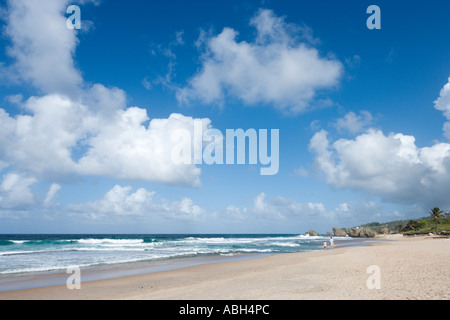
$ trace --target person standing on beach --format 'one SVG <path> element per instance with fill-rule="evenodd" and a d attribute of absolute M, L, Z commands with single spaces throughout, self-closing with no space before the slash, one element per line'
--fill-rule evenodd
<path fill-rule="evenodd" d="M 334 248 L 334 240 L 331 236 L 330 238 L 330 244 L 331 248 Z"/>
<path fill-rule="evenodd" d="M 324 249 L 325 251 L 327 248 L 327 243 L 326 239 L 323 243 Z"/>

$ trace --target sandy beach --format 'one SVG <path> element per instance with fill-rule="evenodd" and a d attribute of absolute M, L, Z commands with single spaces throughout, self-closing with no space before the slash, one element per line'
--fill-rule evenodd
<path fill-rule="evenodd" d="M 202 300 L 248 300 L 269 300 L 318 299 L 334 300 L 341 299 L 349 300 L 358 299 L 450 299 L 450 238 L 423 237 L 409 237 L 375 240 L 367 246 L 345 247 L 309 252 L 282 254 L 247 260 L 220 262 L 200 265 L 174 270 L 157 272 L 111 279 L 82 282 L 81 289 L 70 290 L 64 285 L 0 292 L 0 299 L 60 299 L 64 300 L 81 299 L 116 299 L 127 300 L 131 299 Z"/>

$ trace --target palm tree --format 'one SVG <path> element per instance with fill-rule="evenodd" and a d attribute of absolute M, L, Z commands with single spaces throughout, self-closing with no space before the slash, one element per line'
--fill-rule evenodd
<path fill-rule="evenodd" d="M 408 232 L 410 230 L 415 230 L 418 226 L 417 220 L 409 220 L 406 224 L 405 228 Z"/>
<path fill-rule="evenodd" d="M 432 219 L 433 217 L 436 226 L 435 229 L 436 235 L 437 233 L 437 228 L 438 220 L 442 215 L 443 211 L 441 210 L 437 207 L 435 207 L 430 211 L 430 215 Z"/>

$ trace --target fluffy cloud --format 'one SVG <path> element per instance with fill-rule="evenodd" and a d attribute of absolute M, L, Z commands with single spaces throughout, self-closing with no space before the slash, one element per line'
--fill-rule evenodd
<path fill-rule="evenodd" d="M 117 185 L 108 191 L 102 199 L 95 201 L 82 204 L 73 204 L 68 206 L 68 210 L 75 214 L 79 214 L 98 219 L 111 218 L 115 216 L 144 216 L 148 218 L 162 217 L 169 219 L 182 219 L 192 220 L 199 219 L 204 214 L 204 210 L 193 202 L 190 198 L 185 198 L 171 202 L 167 200 L 156 197 L 155 192 L 151 192 L 141 188 L 132 193 L 132 186 L 126 186 L 124 187 Z"/>
<path fill-rule="evenodd" d="M 200 182 L 199 178 L 201 171 L 194 165 L 175 164 L 171 158 L 172 149 L 180 143 L 172 140 L 172 135 L 176 130 L 184 129 L 194 137 L 194 119 L 178 114 L 173 114 L 167 119 L 153 119 L 146 125 L 149 120 L 145 109 L 134 107 L 116 110 L 107 116 L 100 112 L 94 112 L 83 104 L 58 95 L 49 95 L 41 97 L 32 97 L 25 103 L 25 107 L 31 114 L 12 117 L 0 108 L 1 133 L 0 140 L 0 154 L 3 161 L 35 176 L 55 178 L 72 174 L 97 175 L 128 179 L 132 179 L 198 186 Z M 203 119 L 202 123 L 205 129 L 211 125 L 209 119 Z M 195 143 L 191 140 L 185 143 Z"/>
<path fill-rule="evenodd" d="M 450 202 L 447 193 L 450 186 L 450 144 L 444 143 L 439 143 L 429 147 L 417 147 L 413 136 L 392 133 L 386 136 L 381 131 L 370 129 L 365 133 L 358 136 L 354 139 L 340 139 L 331 144 L 328 138 L 328 133 L 323 130 L 315 134 L 310 143 L 310 149 L 316 156 L 315 163 L 317 167 L 325 176 L 328 183 L 334 187 L 345 188 L 362 191 L 382 198 L 387 201 L 411 204 L 420 203 L 429 206 L 449 206 Z"/>
<path fill-rule="evenodd" d="M 434 102 L 435 106 L 436 109 L 442 111 L 447 120 L 450 120 L 450 79 L 449 77 L 447 85 L 446 83 L 442 89 L 441 89 L 439 98 Z M 445 137 L 449 140 L 450 140 L 450 121 L 447 121 L 444 125 L 444 129 L 443 127 Z"/>
<path fill-rule="evenodd" d="M 83 81 L 80 71 L 75 68 L 73 57 L 78 41 L 75 30 L 66 29 L 64 12 L 68 4 L 67 0 L 50 0 L 42 3 L 30 0 L 8 1 L 5 32 L 11 43 L 8 52 L 15 62 L 10 67 L 19 79 L 31 82 L 44 95 L 31 97 L 23 101 L 22 97 L 14 99 L 21 110 L 18 115 L 9 115 L 6 110 L 0 108 L 0 170 L 9 167 L 37 178 L 43 178 L 52 181 L 75 174 L 94 175 L 196 186 L 200 184 L 200 169 L 193 165 L 178 165 L 171 161 L 171 152 L 176 142 L 172 141 L 172 133 L 180 129 L 193 133 L 193 118 L 175 114 L 166 119 L 149 119 L 146 109 L 126 106 L 126 93 L 118 88 L 108 88 L 101 84 L 88 85 Z M 202 119 L 204 128 L 210 126 L 209 119 Z"/>
<path fill-rule="evenodd" d="M 173 114 L 167 119 L 152 119 L 147 127 L 141 124 L 149 120 L 145 110 L 135 107 L 119 112 L 116 122 L 111 123 L 103 126 L 101 131 L 96 136 L 89 139 L 90 148 L 78 163 L 78 172 L 85 174 L 98 174 L 136 180 L 161 181 L 167 183 L 182 183 L 186 185 L 196 186 L 200 184 L 200 169 L 193 165 L 177 164 L 172 161 L 172 151 L 179 142 L 172 141 L 172 135 L 178 130 L 183 129 L 190 133 L 190 137 L 194 138 L 194 119 L 180 114 Z M 211 122 L 207 119 L 202 120 L 204 131 Z M 186 143 L 194 145 L 192 138 Z"/>
<path fill-rule="evenodd" d="M 241 225 L 251 224 L 256 227 L 264 226 L 265 224 L 270 225 L 270 230 L 276 230 L 278 224 L 286 227 L 286 221 L 292 226 L 291 232 L 304 232 L 308 230 L 313 226 L 321 232 L 331 231 L 332 227 L 346 227 L 358 225 L 370 221 L 386 221 L 398 219 L 403 219 L 407 216 L 399 214 L 397 211 L 388 210 L 379 203 L 375 201 L 369 200 L 353 201 L 340 203 L 333 207 L 326 207 L 322 202 L 299 202 L 295 200 L 280 196 L 268 196 L 263 192 L 254 197 L 252 207 L 240 207 L 233 205 L 227 206 L 223 212 L 223 218 L 236 224 Z M 410 211 L 414 210 L 414 215 L 418 214 L 413 207 L 402 206 L 402 210 Z"/>
<path fill-rule="evenodd" d="M 313 101 L 318 90 L 332 88 L 337 85 L 342 72 L 342 64 L 335 59 L 321 57 L 317 49 L 310 45 L 311 41 L 310 30 L 285 23 L 284 18 L 275 16 L 271 10 L 260 10 L 256 16 L 251 20 L 251 25 L 256 28 L 257 33 L 256 38 L 253 42 L 237 41 L 238 32 L 230 28 L 224 28 L 220 35 L 202 39 L 205 46 L 205 52 L 201 58 L 201 67 L 199 72 L 190 79 L 187 86 L 178 90 L 177 95 L 178 100 L 184 103 L 197 100 L 207 104 L 215 103 L 222 104 L 226 95 L 238 99 L 248 105 L 269 104 L 284 112 L 297 113 L 306 110 Z"/>
<path fill-rule="evenodd" d="M 373 117 L 371 113 L 367 111 L 360 111 L 359 114 L 353 112 L 349 112 L 342 118 L 336 120 L 335 126 L 339 132 L 348 132 L 352 134 L 360 133 L 366 129 L 373 121 Z"/>
<path fill-rule="evenodd" d="M 36 179 L 22 175 L 17 173 L 12 172 L 5 175 L 1 184 L 0 185 L 0 209 L 4 209 L 21 210 L 27 209 L 34 205 L 36 202 L 35 196 L 30 187 L 32 185 L 36 183 Z"/>
<path fill-rule="evenodd" d="M 52 183 L 48 191 L 44 200 L 43 205 L 44 207 L 48 207 L 52 205 L 54 199 L 61 188 L 61 186 L 60 185 L 56 183 Z"/>
<path fill-rule="evenodd" d="M 73 56 L 78 40 L 74 32 L 65 27 L 66 19 L 63 14 L 67 8 L 68 1 L 54 0 L 40 1 L 26 0 L 9 0 L 8 4 L 5 34 L 11 39 L 11 45 L 6 52 L 17 62 L 12 67 L 14 73 L 22 80 L 28 81 L 46 93 L 56 93 L 73 94 L 82 83 L 82 78 L 79 71 L 74 66 Z"/>
<path fill-rule="evenodd" d="M 35 178 L 22 173 L 14 172 L 8 172 L 2 177 L 2 181 L 0 185 L 0 213 L 6 213 L 15 218 L 14 212 L 29 212 L 35 210 L 54 208 L 58 206 L 54 201 L 54 200 L 62 186 L 56 183 L 52 183 L 48 189 L 44 197 L 39 193 L 37 185 L 39 180 Z"/>
<path fill-rule="evenodd" d="M 233 205 L 228 206 L 225 211 L 226 214 L 233 219 L 240 220 L 249 219 L 254 221 L 256 220 L 279 221 L 294 220 L 306 218 L 312 218 L 322 216 L 327 214 L 325 207 L 322 203 L 314 203 L 310 202 L 306 203 L 299 203 L 291 199 L 279 196 L 268 198 L 264 192 L 262 192 L 253 199 L 253 207 L 249 208 L 240 208 Z"/>
<path fill-rule="evenodd" d="M 315 164 L 317 169 L 324 174 L 328 184 L 334 187 L 361 191 L 379 197 L 384 200 L 396 203 L 424 205 L 428 207 L 437 206 L 450 206 L 450 199 L 447 194 L 450 187 L 450 143 L 437 143 L 429 147 L 417 147 L 414 136 L 398 133 L 392 133 L 385 135 L 381 130 L 369 129 L 364 133 L 359 135 L 352 139 L 339 139 L 330 143 L 327 131 L 321 130 L 314 135 L 310 142 L 309 148 L 315 155 Z M 350 132 L 357 133 L 370 124 L 373 118 L 370 113 L 357 115 L 349 112 L 344 118 L 338 120 L 335 125 L 339 129 L 345 129 Z M 450 77 L 449 82 L 441 89 L 439 98 L 433 103 L 436 109 L 442 111 L 445 117 L 450 120 Z M 450 126 L 449 121 L 444 124 L 445 135 L 450 139 Z"/>
<path fill-rule="evenodd" d="M 82 138 L 86 129 L 81 115 L 87 113 L 86 107 L 61 96 L 53 95 L 52 96 L 36 97 L 30 98 L 22 107 L 31 114 L 10 117 L 4 110 L 0 109 L 0 120 L 3 125 L 0 146 L 0 153 L 5 161 L 13 165 L 17 169 L 29 172 L 34 175 L 46 175 L 50 173 L 68 173 L 75 169 L 70 150 L 76 146 L 78 140 Z"/>

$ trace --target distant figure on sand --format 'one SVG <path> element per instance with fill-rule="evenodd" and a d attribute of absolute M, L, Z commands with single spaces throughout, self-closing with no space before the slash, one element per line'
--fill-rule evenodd
<path fill-rule="evenodd" d="M 327 248 L 327 241 L 324 241 L 323 244 L 324 250 L 328 249 Z"/>
<path fill-rule="evenodd" d="M 334 240 L 331 236 L 330 238 L 330 244 L 331 248 L 334 248 Z"/>

